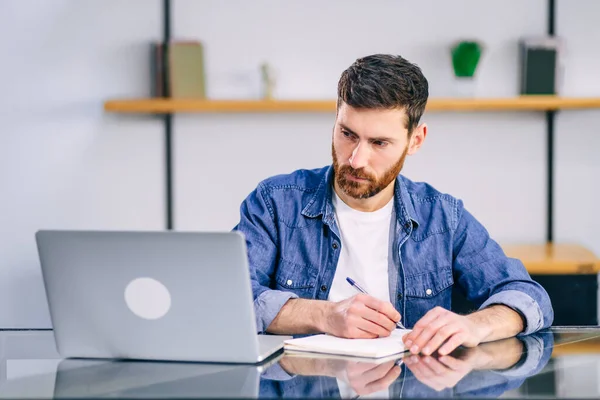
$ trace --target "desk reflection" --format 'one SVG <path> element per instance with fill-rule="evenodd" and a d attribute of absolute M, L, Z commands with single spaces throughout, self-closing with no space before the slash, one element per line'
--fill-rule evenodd
<path fill-rule="evenodd" d="M 247 365 L 188 363 L 162 362 L 124 361 L 63 360 L 57 368 L 54 392 L 54 398 L 70 398 L 103 397 L 107 396 L 123 398 L 154 397 L 163 398 L 213 398 L 217 397 L 232 398 L 257 398 L 258 394 L 260 376 L 270 364 L 277 361 L 277 357 L 269 363 L 261 366 Z"/>
<path fill-rule="evenodd" d="M 368 360 L 299 356 L 286 354 L 277 365 L 272 366 L 262 375 L 259 397 L 335 397 L 350 398 L 358 396 L 362 398 L 401 397 L 407 398 L 424 397 L 460 397 L 464 396 L 497 397 L 508 391 L 519 387 L 529 377 L 536 374 L 546 365 L 552 354 L 553 342 L 553 333 L 540 333 L 488 343 L 472 348 L 461 348 L 444 358 L 437 355 L 428 356 L 402 355 L 397 359 L 378 363 Z"/>
<path fill-rule="evenodd" d="M 404 398 L 427 397 L 499 397 L 505 393 L 512 397 L 539 397 L 542 385 L 545 397 L 572 392 L 577 378 L 576 388 L 581 397 L 597 397 L 596 363 L 600 369 L 600 360 L 596 350 L 600 341 L 600 329 L 587 330 L 578 328 L 571 331 L 561 329 L 488 343 L 469 349 L 459 349 L 447 357 L 402 355 L 390 360 L 372 360 L 309 354 L 299 355 L 281 354 L 261 366 L 192 363 L 146 362 L 106 360 L 61 360 L 54 371 L 8 379 L 0 383 L 0 398 L 68 398 L 107 397 L 130 398 L 321 398 L 383 397 Z M 36 360 L 43 361 L 45 352 L 32 346 L 35 341 L 19 341 L 19 346 L 6 342 L 5 351 L 13 360 L 26 359 L 34 367 Z M 553 350 L 555 359 L 549 363 Z M 582 362 L 580 356 L 588 358 Z"/>

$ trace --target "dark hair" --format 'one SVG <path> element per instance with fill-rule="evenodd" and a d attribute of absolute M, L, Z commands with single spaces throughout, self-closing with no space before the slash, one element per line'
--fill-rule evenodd
<path fill-rule="evenodd" d="M 378 109 L 404 109 L 408 117 L 407 126 L 410 135 L 424 112 L 428 97 L 428 83 L 421 70 L 418 66 L 397 55 L 376 54 L 357 59 L 348 69 L 343 72 L 338 83 L 338 93 L 337 108 L 339 109 L 342 101 L 350 106 L 355 108 Z"/>

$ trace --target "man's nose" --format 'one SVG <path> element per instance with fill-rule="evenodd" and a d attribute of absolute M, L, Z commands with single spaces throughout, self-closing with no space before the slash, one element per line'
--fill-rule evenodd
<path fill-rule="evenodd" d="M 368 161 L 368 147 L 363 144 L 359 143 L 355 148 L 349 160 L 350 165 L 355 169 L 359 169 L 366 166 Z"/>

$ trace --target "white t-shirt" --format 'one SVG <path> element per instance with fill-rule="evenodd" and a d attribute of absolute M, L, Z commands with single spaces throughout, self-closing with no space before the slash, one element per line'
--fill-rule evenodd
<path fill-rule="evenodd" d="M 333 203 L 335 214 L 341 237 L 341 251 L 328 298 L 331 301 L 340 301 L 360 293 L 346 281 L 347 276 L 351 278 L 363 288 L 370 295 L 384 301 L 390 301 L 388 272 L 389 242 L 390 227 L 393 211 L 393 198 L 382 208 L 373 212 L 361 212 L 350 207 L 342 201 L 334 191 L 333 198 Z"/>
<path fill-rule="evenodd" d="M 340 301 L 356 295 L 358 291 L 346 281 L 346 276 L 354 279 L 369 295 L 385 301 L 390 301 L 388 270 L 389 242 L 390 226 L 393 214 L 393 198 L 382 208 L 373 212 L 363 212 L 353 209 L 343 202 L 333 190 L 333 203 L 335 214 L 341 237 L 341 251 L 334 277 L 327 300 L 334 301 Z M 342 398 L 353 398 L 356 394 L 345 380 L 337 379 L 340 394 Z M 388 388 L 360 397 L 365 398 L 389 398 Z"/>

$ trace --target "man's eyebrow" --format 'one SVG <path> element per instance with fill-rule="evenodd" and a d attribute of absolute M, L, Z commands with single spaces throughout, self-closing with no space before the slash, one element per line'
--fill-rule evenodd
<path fill-rule="evenodd" d="M 394 142 L 395 140 L 394 138 L 388 137 L 376 137 L 372 138 L 369 138 L 370 141 L 377 141 Z M 358 136 L 358 135 L 344 124 L 340 122 L 340 126 L 343 130 L 348 132 L 356 136 Z"/>
<path fill-rule="evenodd" d="M 344 124 L 342 123 L 340 123 L 341 128 L 346 131 L 354 135 L 358 136 L 357 134 Z"/>

